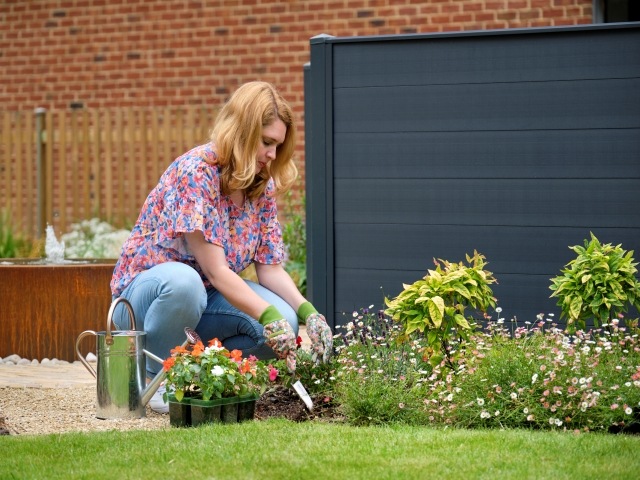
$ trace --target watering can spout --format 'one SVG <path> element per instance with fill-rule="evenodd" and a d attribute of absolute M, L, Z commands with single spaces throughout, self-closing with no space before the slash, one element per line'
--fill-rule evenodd
<path fill-rule="evenodd" d="M 166 372 L 162 368 L 146 387 L 142 395 L 141 401 L 142 405 L 146 405 L 150 400 L 151 398 L 156 392 L 166 377 Z M 182 345 L 183 349 L 188 344 L 195 344 L 201 340 L 198 334 L 190 327 L 185 327 L 184 331 L 187 338 Z M 162 364 L 164 360 L 145 349 L 144 352 L 146 356 L 159 363 Z"/>
<path fill-rule="evenodd" d="M 146 406 L 152 397 L 156 392 L 166 377 L 166 373 L 162 368 L 146 387 L 142 393 L 141 400 L 142 405 Z M 157 362 L 162 364 L 163 360 L 158 357 L 145 349 L 144 353 L 153 360 Z"/>

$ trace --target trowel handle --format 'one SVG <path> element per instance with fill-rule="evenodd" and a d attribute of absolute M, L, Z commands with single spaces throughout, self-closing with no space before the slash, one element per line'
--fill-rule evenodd
<path fill-rule="evenodd" d="M 107 345 L 112 345 L 113 341 L 111 333 L 111 327 L 113 324 L 113 315 L 116 307 L 119 303 L 123 303 L 127 309 L 129 314 L 130 325 L 130 329 L 135 331 L 136 329 L 134 314 L 131 304 L 123 297 L 117 297 L 111 304 L 108 314 L 107 320 L 106 337 L 105 341 Z"/>
<path fill-rule="evenodd" d="M 76 353 L 78 357 L 81 362 L 94 377 L 94 378 L 98 378 L 96 372 L 92 366 L 88 362 L 85 357 L 81 354 L 79 349 L 81 340 L 85 337 L 91 335 L 97 336 L 97 332 L 90 330 L 86 330 L 79 335 L 76 342 Z"/>

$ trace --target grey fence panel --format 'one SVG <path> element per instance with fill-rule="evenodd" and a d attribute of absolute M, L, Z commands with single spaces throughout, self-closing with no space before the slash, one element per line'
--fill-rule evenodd
<path fill-rule="evenodd" d="M 640 128 L 638 116 L 640 109 L 640 77 L 574 81 L 439 85 L 351 88 L 334 90 L 334 127 L 336 132 L 384 132 L 526 130 Z"/>
<path fill-rule="evenodd" d="M 339 133 L 335 135 L 335 158 L 334 175 L 336 179 L 367 178 L 415 178 L 420 175 L 429 178 L 555 178 L 640 178 L 640 163 L 637 156 L 640 151 L 640 128 L 623 129 L 603 129 L 594 134 L 593 130 L 561 130 L 430 132 Z"/>
<path fill-rule="evenodd" d="M 640 77 L 640 67 L 638 63 L 637 33 L 633 28 L 620 28 L 613 30 L 608 27 L 596 27 L 585 31 L 573 30 L 570 35 L 557 29 L 535 29 L 492 32 L 456 33 L 426 36 L 425 35 L 365 38 L 342 42 L 334 53 L 334 88 L 357 88 L 376 86 L 390 86 L 486 83 Z M 597 32 L 599 28 L 606 28 L 606 39 Z"/>
<path fill-rule="evenodd" d="M 459 179 L 357 179 L 335 179 L 335 204 L 340 206 L 335 211 L 335 223 L 378 223 L 438 225 L 443 224 L 472 225 L 494 225 L 562 227 L 568 226 L 592 228 L 601 227 L 640 226 L 640 179 Z"/>
<path fill-rule="evenodd" d="M 631 229 L 621 228 L 551 228 L 540 226 L 531 227 L 501 226 L 426 225 L 422 224 L 407 225 L 381 224 L 336 224 L 335 235 L 336 242 L 341 248 L 336 251 L 336 264 L 346 269 L 367 269 L 408 271 L 426 273 L 428 269 L 433 269 L 433 258 L 445 259 L 453 262 L 464 261 L 466 254 L 472 255 L 475 250 L 483 254 L 489 263 L 488 268 L 498 277 L 505 273 L 543 275 L 549 278 L 559 274 L 561 269 L 576 255 L 568 246 L 584 245 L 584 240 L 589 239 L 591 231 L 601 242 L 616 244 L 623 238 L 634 241 L 622 246 L 633 249 L 639 245 L 640 228 Z"/>

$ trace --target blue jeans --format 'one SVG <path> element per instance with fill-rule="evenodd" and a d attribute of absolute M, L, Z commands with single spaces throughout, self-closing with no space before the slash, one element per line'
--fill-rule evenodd
<path fill-rule="evenodd" d="M 155 266 L 137 275 L 121 294 L 132 306 L 137 330 L 146 331 L 146 349 L 163 359 L 170 356 L 170 350 L 186 340 L 184 328 L 191 327 L 199 334 L 206 346 L 210 339 L 218 338 L 226 348 L 242 350 L 243 356 L 254 355 L 260 359 L 274 358 L 274 353 L 265 343 L 262 326 L 258 321 L 234 307 L 214 288 L 205 289 L 199 274 L 188 265 L 176 262 L 167 262 Z M 296 312 L 283 299 L 261 285 L 245 280 L 252 290 L 282 313 L 297 336 L 298 324 Z M 130 329 L 128 310 L 122 305 L 118 305 L 113 314 L 113 321 L 118 329 Z M 161 365 L 147 358 L 147 373 L 151 377 L 161 369 Z"/>

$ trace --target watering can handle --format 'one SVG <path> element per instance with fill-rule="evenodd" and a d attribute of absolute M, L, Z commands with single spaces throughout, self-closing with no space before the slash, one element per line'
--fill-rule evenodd
<path fill-rule="evenodd" d="M 81 340 L 88 335 L 92 335 L 96 336 L 98 334 L 94 331 L 90 330 L 86 330 L 81 333 L 78 337 L 76 343 L 76 353 L 79 359 L 88 371 L 96 378 L 97 378 L 96 372 L 92 366 L 88 363 L 85 357 L 81 354 L 79 349 Z"/>
<path fill-rule="evenodd" d="M 107 319 L 106 336 L 105 341 L 107 345 L 112 345 L 113 341 L 111 333 L 111 327 L 113 324 L 113 319 L 112 319 L 115 308 L 119 303 L 123 303 L 127 309 L 129 313 L 130 324 L 131 330 L 136 330 L 136 327 L 133 309 L 130 304 L 126 299 L 122 297 L 117 297 L 112 303 L 109 310 Z"/>

